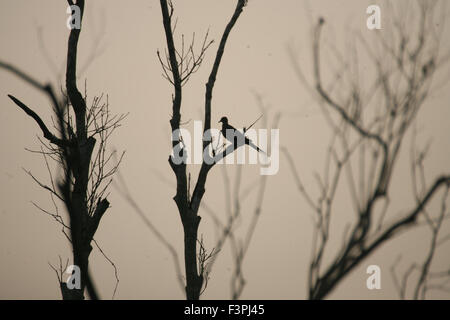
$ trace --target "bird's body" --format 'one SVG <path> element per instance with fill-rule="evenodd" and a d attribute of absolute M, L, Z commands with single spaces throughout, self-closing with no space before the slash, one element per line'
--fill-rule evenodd
<path fill-rule="evenodd" d="M 221 122 L 222 123 L 222 127 L 221 132 L 224 137 L 225 138 L 229 141 L 233 143 L 236 149 L 239 145 L 239 141 L 240 143 L 244 142 L 244 144 L 248 145 L 253 148 L 259 152 L 261 152 L 266 153 L 257 146 L 248 138 L 241 132 L 228 123 L 228 121 L 227 117 L 222 117 L 219 123 Z M 228 139 L 233 137 L 233 140 Z"/>

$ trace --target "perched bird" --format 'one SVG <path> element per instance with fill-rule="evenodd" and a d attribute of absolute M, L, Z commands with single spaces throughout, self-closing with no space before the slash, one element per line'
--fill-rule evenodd
<path fill-rule="evenodd" d="M 224 137 L 225 138 L 234 144 L 234 147 L 237 148 L 238 146 L 238 141 L 244 141 L 244 143 L 250 146 L 259 152 L 261 152 L 266 153 L 257 146 L 248 138 L 241 132 L 228 123 L 228 118 L 224 116 L 220 119 L 219 123 L 222 123 L 222 127 L 221 132 Z M 227 137 L 227 129 L 228 130 L 233 130 L 228 132 L 228 134 L 232 134 L 234 141 L 229 140 L 230 136 Z"/>

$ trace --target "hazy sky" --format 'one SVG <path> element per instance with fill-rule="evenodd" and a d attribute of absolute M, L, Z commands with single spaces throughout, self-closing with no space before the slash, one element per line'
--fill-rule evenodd
<path fill-rule="evenodd" d="M 78 85 L 82 90 L 86 79 L 88 98 L 108 93 L 110 108 L 114 113 L 130 113 L 111 140 L 111 148 L 127 151 L 120 170 L 134 198 L 151 220 L 183 257 L 183 230 L 173 198 L 175 179 L 167 161 L 170 149 L 171 86 L 162 76 L 156 52 L 166 47 L 159 0 L 112 1 L 88 1 L 79 46 L 79 68 L 90 62 L 84 74 L 79 74 Z M 230 36 L 215 87 L 212 112 L 213 126 L 225 114 L 237 128 L 248 125 L 261 114 L 253 94 L 259 92 L 270 109 L 269 117 L 281 111 L 280 144 L 291 151 L 306 187 L 318 194 L 313 172 L 321 172 L 330 134 L 319 107 L 297 80 L 287 53 L 287 46 L 294 47 L 306 72 L 311 74 L 310 18 L 325 17 L 324 39 L 333 39 L 343 49 L 351 28 L 371 37 L 366 27 L 366 6 L 380 1 L 342 0 L 299 1 L 250 0 Z M 47 263 L 58 264 L 58 254 L 65 260 L 71 257 L 71 250 L 58 224 L 32 206 L 32 201 L 47 209 L 53 209 L 49 194 L 34 183 L 22 169 L 30 170 L 37 177 L 49 183 L 42 157 L 23 149 L 38 149 L 41 133 L 37 125 L 8 99 L 7 94 L 12 94 L 31 106 L 50 124 L 52 111 L 46 97 L 4 70 L 0 70 L 0 148 L 1 152 L 0 189 L 0 299 L 60 299 L 56 275 Z M 307 275 L 313 229 L 310 209 L 297 191 L 285 158 L 281 155 L 278 175 L 268 177 L 261 216 L 243 266 L 247 283 L 241 299 L 303 299 L 307 297 Z M 116 296 L 120 299 L 184 299 L 184 294 L 177 284 L 171 255 L 143 223 L 140 217 L 120 196 L 116 188 L 112 187 L 109 199 L 111 206 L 103 218 L 95 237 L 104 251 L 118 267 L 120 282 Z M 64 74 L 68 35 L 66 1 L 1 0 L 0 5 L 0 60 L 12 63 L 42 81 L 51 81 L 58 87 L 57 79 Z M 422 228 L 397 237 L 368 258 L 347 277 L 329 297 L 339 299 L 397 299 L 389 270 L 398 255 L 402 254 L 403 270 L 411 262 L 423 260 L 430 237 L 426 229 Z M 204 88 L 220 36 L 235 7 L 235 0 L 179 0 L 174 3 L 178 19 L 177 42 L 182 32 L 189 38 L 194 31 L 199 41 L 209 27 L 211 38 L 217 40 L 209 50 L 201 68 L 184 87 L 182 111 L 183 121 L 203 119 Z M 419 115 L 420 143 L 432 138 L 432 148 L 427 162 L 429 181 L 440 173 L 448 171 L 450 160 L 449 85 L 428 99 Z M 405 143 L 392 184 L 392 215 L 413 206 L 409 168 L 409 143 Z M 227 245 L 215 265 L 204 299 L 228 299 L 230 295 L 230 278 L 233 266 Z M 89 263 L 102 299 L 111 298 L 115 282 L 114 270 L 95 247 Z M 209 174 L 204 201 L 225 221 L 223 167 L 217 166 Z M 338 204 L 332 230 L 337 232 L 330 248 L 338 247 L 344 223 L 353 213 L 344 192 Z M 200 231 L 208 248 L 214 247 L 216 233 L 211 217 L 202 209 Z M 372 264 L 380 265 L 382 274 L 382 290 L 366 289 L 366 267 Z M 237 233 L 242 234 L 248 224 L 256 199 L 255 191 L 242 204 L 242 215 Z M 242 188 L 257 187 L 258 166 L 246 165 L 243 169 Z M 439 270 L 449 266 L 448 246 L 439 250 L 433 267 Z M 441 47 L 449 48 L 449 26 Z M 232 180 L 237 168 L 227 165 L 228 174 Z M 431 293 L 430 297 L 449 298 L 439 293 Z M 382 17 L 389 15 L 382 2 Z M 192 166 L 193 178 L 199 168 Z M 389 28 L 382 28 L 381 33 L 390 33 Z"/>

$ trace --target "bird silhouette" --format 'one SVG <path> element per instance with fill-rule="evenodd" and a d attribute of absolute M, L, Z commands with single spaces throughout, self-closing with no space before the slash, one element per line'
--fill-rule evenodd
<path fill-rule="evenodd" d="M 222 123 L 222 127 L 221 132 L 224 137 L 225 138 L 229 141 L 233 143 L 235 148 L 239 147 L 238 146 L 238 141 L 244 141 L 245 144 L 248 145 L 256 150 L 256 151 L 261 152 L 265 154 L 266 153 L 257 146 L 248 138 L 241 132 L 228 123 L 228 119 L 225 115 L 220 119 L 219 123 Z M 227 137 L 227 130 L 230 130 L 228 134 L 232 134 L 233 139 L 234 141 L 227 139 L 232 137 Z"/>

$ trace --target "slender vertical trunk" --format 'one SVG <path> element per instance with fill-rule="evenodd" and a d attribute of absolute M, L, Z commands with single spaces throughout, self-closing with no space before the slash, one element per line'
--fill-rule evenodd
<path fill-rule="evenodd" d="M 202 275 L 198 275 L 197 256 L 197 242 L 198 228 L 200 220 L 200 217 L 196 215 L 192 215 L 192 218 L 185 219 L 183 224 L 184 230 L 185 258 L 186 284 L 186 296 L 187 300 L 199 300 L 202 284 L 203 286 L 203 279 Z"/>
<path fill-rule="evenodd" d="M 84 246 L 80 244 L 80 246 L 76 246 L 77 250 L 73 252 L 73 257 L 74 265 L 78 266 L 80 270 L 81 274 L 80 284 L 80 288 L 75 288 L 69 289 L 66 282 L 61 282 L 60 287 L 62 295 L 63 300 L 84 300 L 85 298 L 84 293 L 88 283 L 89 279 L 88 270 L 89 256 L 92 249 L 91 245 Z"/>

